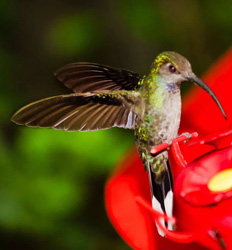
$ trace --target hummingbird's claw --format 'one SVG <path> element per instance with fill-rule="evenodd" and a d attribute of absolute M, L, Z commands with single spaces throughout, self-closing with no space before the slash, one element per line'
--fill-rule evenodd
<path fill-rule="evenodd" d="M 150 150 L 151 154 L 155 155 L 163 151 L 168 150 L 174 145 L 177 143 L 184 141 L 185 143 L 189 141 L 190 139 L 195 138 L 199 135 L 198 134 L 197 132 L 190 133 L 186 132 L 184 133 L 183 133 L 179 136 L 171 140 L 169 140 L 158 145 L 154 147 Z"/>
<path fill-rule="evenodd" d="M 191 139 L 192 139 L 192 134 L 188 133 L 189 132 L 185 132 L 180 135 L 181 136 L 186 136 L 186 140 L 183 142 L 186 143 Z"/>
<path fill-rule="evenodd" d="M 168 149 L 170 149 L 170 147 L 171 147 L 173 143 L 172 140 L 169 140 L 164 142 L 170 145 L 169 146 Z"/>

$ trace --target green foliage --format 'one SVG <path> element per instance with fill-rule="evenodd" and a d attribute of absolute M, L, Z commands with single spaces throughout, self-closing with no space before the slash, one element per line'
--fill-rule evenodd
<path fill-rule="evenodd" d="M 109 222 L 104 209 L 104 185 L 116 164 L 133 144 L 133 131 L 118 129 L 83 133 L 58 131 L 47 129 L 22 128 L 10 122 L 10 118 L 17 109 L 30 102 L 47 96 L 72 92 L 53 80 L 52 74 L 59 67 L 68 62 L 77 61 L 90 61 L 119 67 L 123 65 L 127 68 L 142 73 L 148 72 L 149 66 L 156 55 L 162 51 L 173 50 L 185 55 L 192 63 L 194 71 L 199 75 L 207 69 L 231 44 L 232 2 L 189 0 L 168 1 L 134 0 L 104 1 L 34 1 L 0 0 L 0 177 L 0 223 L 1 249 L 23 249 L 90 250 L 107 249 L 118 250 L 129 249 L 117 235 Z"/>
<path fill-rule="evenodd" d="M 166 35 L 161 14 L 160 7 L 153 2 L 149 0 L 139 1 L 128 0 L 126 1 L 122 0 L 117 2 L 117 8 L 118 12 L 122 14 L 122 17 L 129 30 L 134 33 L 134 35 L 138 36 L 142 39 L 149 43 L 156 43 L 164 40 Z"/>
<path fill-rule="evenodd" d="M 74 54 L 78 54 L 83 53 L 87 50 L 92 52 L 96 47 L 99 42 L 99 38 L 98 34 L 99 30 L 97 32 L 97 20 L 95 20 L 91 12 L 86 14 L 82 13 L 74 15 L 69 16 L 65 16 L 56 21 L 51 25 L 47 39 L 49 53 L 58 54 L 68 56 Z"/>
<path fill-rule="evenodd" d="M 98 216 L 94 215 L 91 217 L 97 217 L 89 222 L 89 212 L 87 211 L 86 220 L 82 221 L 81 217 L 88 201 L 95 193 L 93 184 L 91 182 L 92 177 L 101 179 L 112 171 L 112 167 L 124 154 L 133 141 L 133 136 L 122 136 L 119 129 L 91 132 L 87 133 L 58 131 L 47 129 L 20 128 L 13 148 L 7 146 L 1 136 L 0 139 L 0 197 L 2 205 L 0 207 L 0 227 L 6 228 L 13 231 L 22 231 L 29 235 L 39 234 L 41 238 L 50 235 L 62 234 L 62 240 L 59 247 L 63 246 L 66 249 L 75 249 L 76 244 L 83 247 L 79 249 L 94 249 L 94 245 L 99 241 L 97 235 L 87 244 L 87 235 L 97 233 L 92 229 L 90 231 L 86 225 L 92 228 Z M 101 194 L 96 201 L 103 205 L 103 189 Z M 70 223 L 69 218 L 73 214 L 78 218 L 74 223 Z M 101 213 L 105 212 L 101 205 Z M 93 205 L 98 209 L 99 205 Z M 63 227 L 65 231 L 61 233 Z M 83 235 L 85 230 L 86 236 Z"/>

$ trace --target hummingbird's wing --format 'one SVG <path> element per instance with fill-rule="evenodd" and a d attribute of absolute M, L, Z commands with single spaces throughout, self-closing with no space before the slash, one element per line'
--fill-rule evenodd
<path fill-rule="evenodd" d="M 143 76 L 139 74 L 126 70 L 119 69 L 107 66 L 97 64 L 81 62 L 82 63 L 74 63 L 66 65 L 61 68 L 55 72 L 55 76 L 66 86 L 74 91 L 74 92 L 79 93 L 96 91 L 109 90 L 133 90 L 137 89 L 139 81 L 141 80 Z"/>
<path fill-rule="evenodd" d="M 98 93 L 90 93 L 76 94 L 56 96 L 40 100 L 30 104 L 24 107 L 14 114 L 12 121 L 18 124 L 33 127 L 49 127 L 57 129 L 72 131 L 84 131 L 104 129 L 115 127 L 121 127 L 129 129 L 134 129 L 136 114 L 134 107 L 130 102 L 131 102 L 133 98 L 137 98 L 135 94 L 130 92 L 124 91 L 124 93 L 120 95 L 120 91 L 114 94 Z"/>

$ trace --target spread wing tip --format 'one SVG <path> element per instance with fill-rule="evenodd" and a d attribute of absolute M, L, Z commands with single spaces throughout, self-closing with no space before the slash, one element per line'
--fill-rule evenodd
<path fill-rule="evenodd" d="M 54 75 L 59 81 L 63 82 L 65 86 L 73 90 L 74 92 L 81 93 L 88 91 L 98 91 L 107 89 L 108 90 L 135 90 L 138 86 L 139 81 L 143 76 L 128 70 L 126 70 L 115 68 L 109 66 L 86 62 L 79 62 L 75 63 L 71 63 L 64 66 L 55 71 Z"/>

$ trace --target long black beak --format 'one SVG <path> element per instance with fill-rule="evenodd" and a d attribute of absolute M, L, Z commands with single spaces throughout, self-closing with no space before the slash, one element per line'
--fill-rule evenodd
<path fill-rule="evenodd" d="M 223 108 L 221 104 L 212 90 L 202 81 L 194 75 L 190 77 L 186 77 L 186 79 L 197 84 L 198 85 L 210 94 L 210 95 L 214 100 L 220 109 L 225 119 L 227 120 L 227 117 Z"/>

